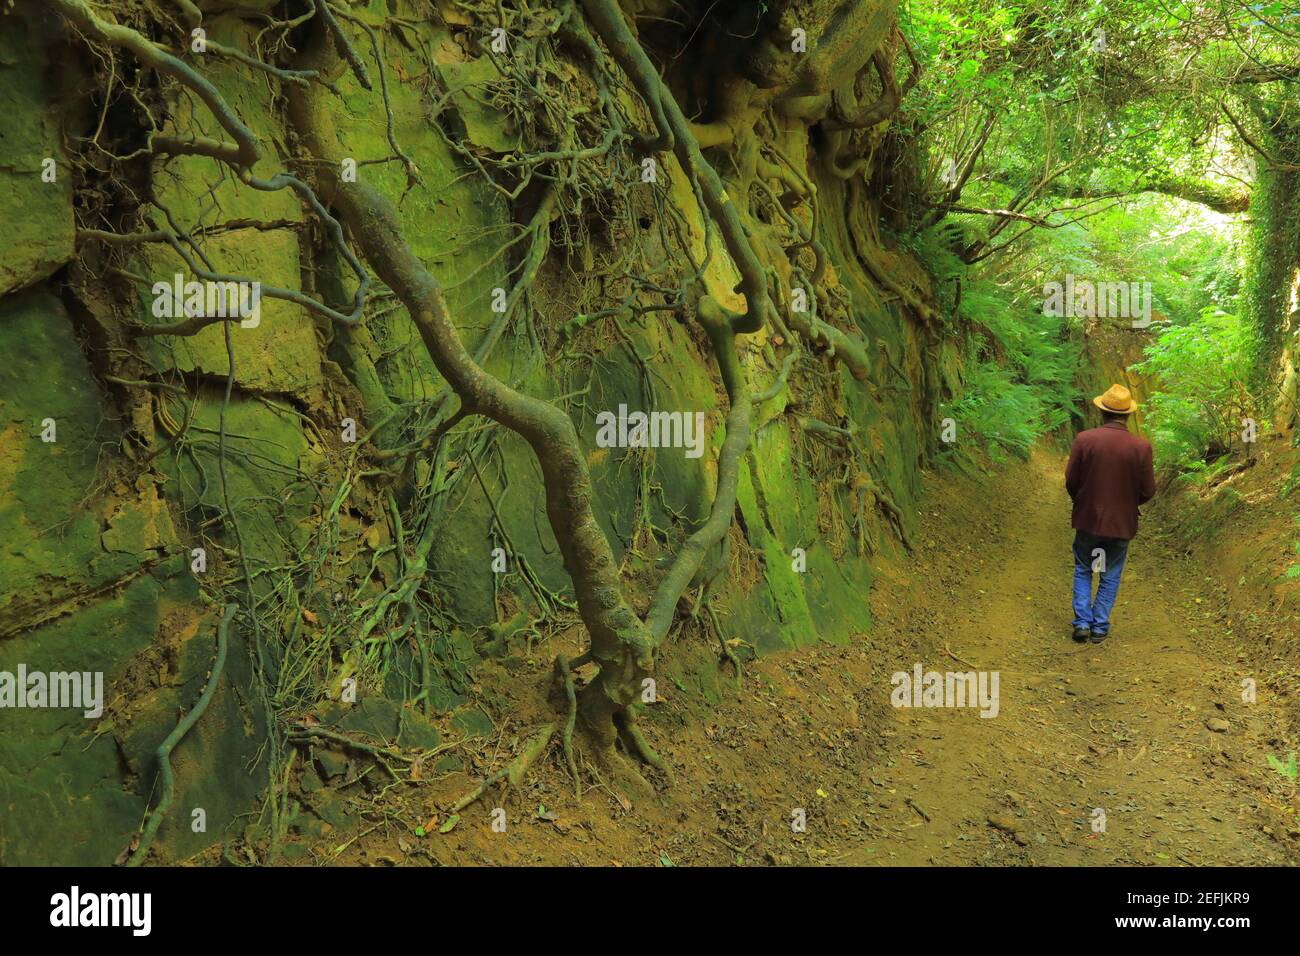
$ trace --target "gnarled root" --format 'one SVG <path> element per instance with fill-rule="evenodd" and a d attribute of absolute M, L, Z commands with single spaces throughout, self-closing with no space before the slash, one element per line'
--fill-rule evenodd
<path fill-rule="evenodd" d="M 541 727 L 531 736 L 521 752 L 506 766 L 483 779 L 477 787 L 457 800 L 450 809 L 451 814 L 458 813 L 479 799 L 494 785 L 504 779 L 511 789 L 519 789 L 529 769 L 545 751 L 555 730 L 555 724 L 549 723 Z"/>
<path fill-rule="evenodd" d="M 710 624 L 718 640 L 720 651 L 720 662 L 730 662 L 734 669 L 738 686 L 743 682 L 744 673 L 742 663 L 727 642 L 723 633 L 717 614 L 710 601 L 706 601 L 703 608 L 709 619 Z"/>
<path fill-rule="evenodd" d="M 636 724 L 634 705 L 627 697 L 640 686 L 645 673 L 638 670 L 620 680 L 615 680 L 616 666 L 608 666 L 600 671 L 594 680 L 578 695 L 573 677 L 574 670 L 592 661 L 592 654 L 588 652 L 570 662 L 564 655 L 558 655 L 553 666 L 567 704 L 567 714 L 560 731 L 562 752 L 575 786 L 575 796 L 581 797 L 581 777 L 578 769 L 573 738 L 579 715 L 598 773 L 607 777 L 620 795 L 642 797 L 653 795 L 654 788 L 639 771 L 634 763 L 618 752 L 618 744 L 629 755 L 659 770 L 671 786 L 672 774 L 666 763 L 646 740 Z"/>
<path fill-rule="evenodd" d="M 229 627 L 237 610 L 237 604 L 231 603 L 226 606 L 218 626 L 216 652 L 207 682 L 196 704 L 157 748 L 156 755 L 162 787 L 160 799 L 148 818 L 137 847 L 127 861 L 129 867 L 139 866 L 147 856 L 153 839 L 171 805 L 175 793 L 174 774 L 170 761 L 172 751 L 205 712 L 214 695 L 222 674 L 227 654 Z"/>
<path fill-rule="evenodd" d="M 581 781 L 573 748 L 573 733 L 576 725 L 577 709 L 577 700 L 572 671 L 580 665 L 581 657 L 571 665 L 563 655 L 557 655 L 554 666 L 556 675 L 563 689 L 568 707 L 566 719 L 561 731 L 561 741 L 563 756 L 574 782 L 575 798 L 581 798 Z"/>
<path fill-rule="evenodd" d="M 653 748 L 645 738 L 636 722 L 636 710 L 630 707 L 614 716 L 619 738 L 626 750 L 647 764 L 660 771 L 666 779 L 666 786 L 671 787 L 673 783 L 672 771 L 664 760 Z"/>
<path fill-rule="evenodd" d="M 577 714 L 599 770 L 613 779 L 617 790 L 636 796 L 650 796 L 654 789 L 632 763 L 617 752 L 617 745 L 622 737 L 621 727 L 622 717 L 631 707 L 637 693 L 642 691 L 650 672 L 648 662 L 638 663 L 621 657 L 603 661 L 597 660 L 601 667 L 593 680 L 577 694 Z M 628 754 L 643 758 L 642 752 L 624 742 Z M 653 750 L 647 747 L 645 752 L 654 755 Z"/>

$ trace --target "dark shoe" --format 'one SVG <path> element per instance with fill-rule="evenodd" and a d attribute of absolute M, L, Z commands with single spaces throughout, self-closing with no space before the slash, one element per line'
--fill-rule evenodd
<path fill-rule="evenodd" d="M 1090 636 L 1090 631 L 1086 628 L 1079 628 L 1074 628 L 1072 636 L 1074 641 L 1079 643 L 1086 642 Z"/>
<path fill-rule="evenodd" d="M 1106 640 L 1107 636 L 1107 633 L 1091 632 L 1090 637 L 1091 644 L 1099 644 Z"/>

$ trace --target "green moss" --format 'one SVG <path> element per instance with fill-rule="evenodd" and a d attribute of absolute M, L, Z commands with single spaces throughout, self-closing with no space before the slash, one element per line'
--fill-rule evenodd
<path fill-rule="evenodd" d="M 0 735 L 0 865 L 108 865 L 124 846 L 144 815 L 144 798 L 124 787 L 121 758 L 109 710 L 101 720 L 86 718 L 82 710 L 46 708 L 0 711 L 5 730 Z M 103 672 L 104 699 L 111 705 L 115 696 L 114 684 L 134 655 L 153 641 L 158 627 L 161 586 L 148 576 L 129 585 L 121 594 L 84 607 L 69 617 L 0 643 L 0 671 L 14 672 L 21 663 L 30 671 Z"/>
<path fill-rule="evenodd" d="M 496 153 L 507 153 L 521 148 L 522 142 L 519 130 L 510 123 L 504 122 L 500 112 L 488 104 L 491 94 L 491 85 L 501 79 L 500 72 L 490 58 L 483 56 L 469 61 L 444 63 L 442 72 L 449 89 L 454 91 L 451 101 L 466 138 L 475 145 Z"/>
<path fill-rule="evenodd" d="M 229 170 L 214 159 L 198 156 L 167 156 L 155 160 L 154 179 L 156 194 L 181 228 L 244 219 L 265 221 L 301 219 L 301 206 L 290 189 L 270 193 L 253 190 L 236 179 Z M 263 73 L 233 61 L 215 56 L 186 53 L 187 58 L 202 58 L 202 72 L 262 144 L 267 144 L 256 172 L 266 179 L 285 168 L 271 146 L 283 135 L 275 122 L 278 110 Z M 203 27 L 210 39 L 232 47 L 250 51 L 263 25 L 231 13 L 204 16 Z M 164 134 L 178 136 L 213 135 L 212 117 L 206 106 L 193 97 L 183 96 L 175 99 Z"/>
<path fill-rule="evenodd" d="M 246 328 L 239 320 L 230 324 L 235 363 L 235 382 L 244 389 L 308 397 L 324 383 L 314 321 L 306 309 L 284 300 L 262 296 L 256 326 Z M 298 288 L 301 280 L 298 240 L 292 231 L 244 229 L 208 238 L 203 247 L 216 272 L 283 288 Z M 189 337 L 162 336 L 140 339 L 140 348 L 156 368 L 193 372 L 224 378 L 230 365 L 225 342 L 224 323 L 218 322 Z M 174 284 L 176 275 L 182 275 L 182 282 L 197 281 L 181 259 L 166 246 L 158 245 L 141 252 L 135 271 L 150 280 L 150 286 L 139 286 L 139 322 L 148 325 L 170 324 L 184 317 L 154 317 L 152 282 Z"/>
<path fill-rule="evenodd" d="M 114 487 L 104 481 L 120 431 L 106 412 L 107 398 L 100 393 L 65 311 L 57 299 L 40 291 L 6 299 L 0 307 L 0 347 L 7 359 L 0 367 L 0 425 L 5 431 L 0 457 L 0 562 L 4 572 L 0 593 L 0 632 L 36 623 L 56 612 L 60 604 L 132 573 L 161 549 L 175 544 L 174 531 L 149 482 Z M 41 439 L 44 419 L 54 419 L 57 440 L 48 444 Z"/>
<path fill-rule="evenodd" d="M 4 146 L 0 169 L 0 219 L 5 225 L 5 249 L 0 258 L 0 296 L 45 278 L 73 256 L 74 228 L 72 193 L 74 177 L 62 147 L 63 101 L 53 83 L 58 72 L 49 68 L 45 58 L 55 25 L 48 19 L 6 13 L 0 33 L 0 145 Z M 54 159 L 54 182 L 45 182 L 42 175 L 45 160 Z M 61 64 L 64 74 L 76 73 L 66 61 Z"/>
<path fill-rule="evenodd" d="M 303 523 L 316 503 L 314 491 L 305 478 L 316 474 L 325 466 L 321 450 L 307 440 L 300 417 L 281 407 L 255 399 L 233 397 L 226 411 L 228 497 L 231 509 L 238 518 L 246 552 L 256 566 L 266 563 L 278 564 L 287 557 L 286 543 L 301 549 L 311 529 Z M 168 476 L 167 493 L 195 518 L 224 512 L 225 502 L 220 475 L 219 432 L 222 396 L 213 389 L 199 397 L 192 424 L 190 451 L 166 455 L 160 465 Z"/>
<path fill-rule="evenodd" d="M 435 748 L 440 742 L 439 734 L 421 713 L 405 706 L 400 701 L 376 696 L 363 699 L 356 706 L 345 711 L 337 723 L 338 729 L 361 735 L 361 739 L 383 746 L 396 745 L 403 747 L 429 749 Z"/>
<path fill-rule="evenodd" d="M 478 707 L 470 707 L 455 714 L 452 721 L 454 726 L 462 732 L 466 737 L 491 737 L 495 732 L 496 728 L 486 713 Z"/>
<path fill-rule="evenodd" d="M 401 161 L 382 162 L 393 154 L 387 139 L 385 112 L 378 104 L 378 93 L 362 90 L 349 72 L 338 83 L 344 94 L 343 107 L 334 116 L 343 155 L 358 162 L 358 174 L 396 202 L 405 240 L 443 286 L 450 312 L 471 351 L 494 317 L 490 307 L 493 288 L 508 286 L 503 259 L 494 255 L 515 234 L 501 226 L 507 219 L 502 197 L 476 176 L 466 176 L 459 160 L 430 122 L 430 108 L 436 96 L 422 93 L 416 84 L 396 82 L 395 77 L 421 69 L 418 58 L 398 44 L 388 43 L 387 64 L 395 137 L 419 168 L 422 181 L 409 187 Z M 386 357 L 377 366 L 388 394 L 398 401 L 432 397 L 443 383 L 405 312 L 399 309 L 370 323 L 371 334 Z M 449 40 L 443 28 L 427 27 L 422 40 L 434 48 Z M 497 374 L 509 367 L 509 357 L 499 357 L 487 366 Z M 360 39 L 367 61 L 371 61 L 368 39 Z M 378 15 L 361 13 L 373 21 Z"/>
<path fill-rule="evenodd" d="M 178 537 L 153 493 L 154 476 L 120 478 L 112 458 L 121 439 L 112 397 L 102 393 L 58 301 L 40 295 L 0 305 L 0 399 L 7 442 L 0 456 L 0 524 L 7 589 L 0 601 L 0 634 L 41 603 L 65 600 L 67 616 L 0 644 L 0 662 L 18 653 L 103 664 L 122 685 L 116 721 L 98 737 L 65 715 L 36 715 L 0 738 L 0 862 L 33 860 L 107 863 L 141 823 L 157 773 L 154 750 L 202 688 L 211 659 L 213 621 L 198 612 L 192 577 L 163 578 L 163 554 L 182 556 L 200 525 L 229 549 L 234 516 L 260 593 L 292 572 L 343 467 L 329 458 L 336 418 L 351 414 L 361 426 L 434 396 L 444 385 L 408 317 L 387 295 L 371 299 L 364 328 L 333 330 L 298 307 L 264 298 L 259 328 L 232 327 L 237 390 L 227 406 L 222 397 L 228 357 L 221 326 L 188 338 L 147 338 L 134 343 L 160 374 L 182 371 L 197 396 L 187 438 L 155 461 L 184 529 Z M 596 511 L 637 603 L 712 506 L 726 405 L 699 331 L 659 314 L 624 324 L 625 339 L 599 326 L 572 369 L 539 348 L 580 298 L 558 248 L 486 366 L 524 392 L 561 401 L 588 388 L 570 409 L 592 473 Z M 525 246 L 512 219 L 534 198 L 528 191 L 512 209 L 443 139 L 463 134 L 479 154 L 516 150 L 521 135 L 487 98 L 497 71 L 487 58 L 465 59 L 462 31 L 408 18 L 385 32 L 385 55 L 396 137 L 421 170 L 418 183 L 392 155 L 368 39 L 348 25 L 377 89 L 363 92 L 349 72 L 337 79 L 344 96 L 332 104 L 344 156 L 398 207 L 404 237 L 445 288 L 451 313 L 472 352 L 493 320 L 492 292 L 509 286 Z M 491 454 L 480 458 L 486 494 L 462 453 L 444 501 L 430 562 L 428 605 L 447 617 L 430 623 L 428 680 L 410 641 L 388 650 L 384 685 L 353 708 L 323 708 L 329 726 L 400 746 L 434 746 L 440 735 L 408 702 L 422 691 L 460 734 L 491 737 L 508 700 L 472 692 L 466 675 L 488 644 L 508 656 L 535 609 L 516 560 L 501 578 L 492 576 L 489 530 L 497 519 L 545 589 L 572 596 L 546 512 L 538 464 L 524 441 L 498 428 Z M 867 627 L 870 572 L 865 561 L 837 559 L 819 535 L 819 505 L 844 506 L 843 490 L 817 483 L 798 463 L 790 427 L 783 418 L 756 432 L 737 494 L 752 581 L 715 580 L 722 635 L 769 654 L 821 640 L 841 643 Z M 959 351 L 923 348 L 909 319 L 882 299 L 858 263 L 844 184 L 820 181 L 826 247 L 874 363 L 870 384 L 827 362 L 838 381 L 812 378 L 862 440 L 874 476 L 910 514 L 939 396 L 958 387 Z M 235 831 L 266 781 L 266 733 L 247 642 L 237 634 L 210 710 L 174 752 L 178 797 L 156 844 L 163 859 L 179 859 Z M 281 226 L 214 232 L 201 242 L 215 270 L 347 302 L 352 278 L 317 247 L 315 230 Z M 207 158 L 175 157 L 154 162 L 152 190 L 182 229 L 238 220 L 309 222 L 294 194 L 251 191 Z M 709 442 L 701 459 L 671 448 L 650 451 L 596 448 L 594 413 L 628 409 L 707 413 Z M 284 135 L 266 76 L 210 56 L 203 69 L 266 148 L 258 173 L 271 176 L 295 143 Z M 14 206 L 20 235 L 40 209 L 39 250 L 13 274 L 34 275 L 71 250 L 68 183 L 28 197 L 23 177 L 0 200 Z M 9 87 L 19 102 L 5 121 L 32 156 L 50 147 L 36 71 Z M 680 689 L 714 706 L 728 690 L 727 671 L 707 660 L 682 667 Z M 704 232 L 687 179 L 670 159 L 666 172 L 689 242 L 702 246 Z M 235 14 L 211 14 L 204 23 L 213 39 L 248 50 L 261 25 Z M 351 528 L 383 523 L 376 487 L 363 478 L 342 507 Z M 151 280 L 190 279 L 171 250 L 153 245 L 137 255 L 132 268 Z M 180 96 L 166 110 L 168 134 L 214 133 L 201 104 Z M 737 276 L 716 244 L 704 284 L 726 301 Z M 498 618 L 494 584 L 513 593 L 519 613 L 488 642 L 482 628 Z M 313 771 L 312 807 L 338 827 L 350 822 Z M 753 337 L 742 349 L 757 389 L 773 375 Z M 405 6 L 375 0 L 348 9 L 374 25 Z M 226 406 L 228 488 L 222 489 L 216 431 Z M 59 421 L 59 444 L 39 443 L 37 423 L 47 416 Z M 4 36 L 0 68 L 10 74 L 23 44 Z M 140 288 L 134 317 L 151 323 L 152 290 Z M 868 26 L 873 36 L 889 28 L 883 6 Z M 88 603 L 77 597 L 113 581 L 121 584 Z M 291 826 L 305 833 L 315 825 L 290 807 Z M 368 553 L 350 569 L 335 564 L 339 578 L 364 571 Z M 192 832 L 194 809 L 206 812 L 207 833 Z M 807 571 L 791 567 L 796 546 L 807 551 Z M 655 528 L 629 547 L 645 519 Z M 783 395 L 761 413 L 779 415 Z M 380 567 L 393 581 L 395 556 Z"/>
<path fill-rule="evenodd" d="M 1246 259 L 1248 266 L 1243 288 L 1244 312 L 1255 334 L 1257 350 L 1253 364 L 1256 389 L 1271 399 L 1274 386 L 1282 383 L 1272 381 L 1280 370 L 1279 359 L 1285 349 L 1300 355 L 1300 336 L 1296 333 L 1291 300 L 1294 276 L 1300 265 L 1300 173 L 1263 169 L 1252 193 L 1250 212 L 1253 223 L 1249 237 Z M 1300 124 L 1281 124 L 1265 142 L 1275 154 L 1289 152 L 1283 143 L 1294 149 L 1300 141 Z"/>

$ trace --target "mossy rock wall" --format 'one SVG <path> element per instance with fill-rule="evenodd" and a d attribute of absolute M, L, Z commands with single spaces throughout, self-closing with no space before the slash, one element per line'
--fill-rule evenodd
<path fill-rule="evenodd" d="M 269 610 L 255 635 L 241 616 L 213 705 L 173 754 L 178 797 L 154 847 L 161 860 L 178 860 L 239 835 L 266 795 L 269 758 L 263 747 L 272 706 L 318 705 L 320 721 L 341 727 L 339 686 L 358 677 L 363 731 L 381 736 L 416 692 L 464 733 L 490 729 L 466 679 L 482 656 L 518 654 L 529 620 L 573 598 L 545 512 L 539 466 L 525 442 L 508 432 L 467 421 L 456 455 L 418 456 L 401 483 L 384 479 L 371 453 L 403 441 L 445 388 L 409 317 L 388 290 L 377 288 L 358 327 L 334 325 L 297 304 L 265 299 L 257 328 L 211 326 L 193 337 L 129 335 L 129 326 L 158 324 L 151 284 L 195 276 L 164 243 L 74 257 L 72 176 L 46 184 L 29 171 L 62 148 L 49 63 L 69 50 L 37 3 L 20 4 L 0 32 L 0 69 L 14 76 L 0 129 L 16 168 L 0 175 L 0 197 L 24 242 L 0 267 L 0 419 L 4 585 L 0 593 L 0 669 L 102 670 L 106 711 L 95 721 L 66 710 L 0 710 L 0 863 L 110 864 L 131 841 L 156 793 L 155 748 L 199 696 L 211 663 L 221 602 L 247 599 L 242 568 L 252 571 L 254 598 Z M 882 508 L 856 509 L 855 480 L 870 476 L 910 522 L 937 438 L 936 411 L 955 386 L 957 348 L 882 289 L 860 257 L 878 199 L 868 183 L 826 173 L 825 157 L 791 140 L 819 194 L 834 323 L 864 341 L 872 366 L 861 380 L 825 353 L 806 356 L 811 376 L 759 406 L 724 563 L 711 571 L 709 586 L 725 640 L 751 654 L 858 639 L 870 631 L 871 560 L 905 553 Z M 707 341 L 684 308 L 591 321 L 588 278 L 620 237 L 573 233 L 572 208 L 550 222 L 552 249 L 485 366 L 516 389 L 564 404 L 588 458 L 599 518 L 639 611 L 680 542 L 706 518 L 714 494 L 727 405 Z M 525 147 L 526 123 L 499 108 L 499 68 L 458 18 L 428 18 L 425 5 L 377 0 L 348 11 L 376 29 L 389 14 L 406 17 L 382 45 L 394 135 L 419 175 L 393 155 L 379 90 L 363 90 L 351 72 L 329 78 L 339 93 L 332 110 L 344 155 L 398 207 L 404 239 L 441 283 L 465 344 L 474 353 L 493 322 L 495 290 L 512 288 L 528 245 L 512 201 L 473 168 Z M 357 283 L 320 227 L 291 191 L 253 192 L 209 158 L 159 157 L 134 168 L 156 202 L 135 223 L 170 221 L 196 237 L 212 270 L 297 291 L 345 311 Z M 393 513 L 421 514 L 431 499 L 427 644 L 394 646 L 382 673 L 366 665 L 392 625 L 386 618 L 368 639 L 335 623 L 401 580 Z M 633 198 L 643 242 L 669 264 L 679 255 L 661 239 L 679 229 L 698 255 L 714 243 L 701 283 L 723 304 L 739 308 L 735 270 L 699 210 L 682 168 L 667 159 L 657 200 Z M 207 57 L 203 72 L 267 146 L 262 175 L 295 165 L 295 140 L 266 76 L 232 60 Z M 704 413 L 703 452 L 600 447 L 595 416 L 619 409 Z M 212 10 L 203 23 L 214 41 L 249 49 L 263 24 L 257 16 Z M 770 331 L 745 344 L 741 358 L 756 389 L 777 375 Z M 193 132 L 196 101 L 169 87 L 159 109 L 165 133 Z M 817 417 L 853 434 L 851 454 L 809 437 L 800 416 Z M 294 647 L 318 654 L 298 677 Z M 57 442 L 41 441 L 43 420 L 57 422 Z M 378 82 L 365 33 L 352 31 Z M 192 571 L 193 549 L 204 548 L 209 569 Z M 495 547 L 508 552 L 505 572 L 492 572 Z M 890 19 L 882 14 L 871 28 L 883 39 Z M 920 272 L 893 253 L 890 268 Z"/>

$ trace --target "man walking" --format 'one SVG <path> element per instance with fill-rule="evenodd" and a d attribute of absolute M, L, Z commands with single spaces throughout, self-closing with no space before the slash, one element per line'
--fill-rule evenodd
<path fill-rule="evenodd" d="M 1111 610 L 1116 598 L 1129 543 L 1136 534 L 1140 507 L 1155 495 L 1152 444 L 1128 431 L 1128 418 L 1138 407 L 1127 388 L 1114 384 L 1102 395 L 1092 400 L 1102 413 L 1103 425 L 1079 433 L 1072 444 L 1065 476 L 1066 489 L 1073 501 L 1072 526 L 1076 532 L 1073 548 L 1075 566 L 1073 586 L 1073 639 L 1078 642 L 1102 643 L 1109 631 Z M 1094 598 L 1092 591 L 1093 572 L 1101 575 Z"/>

